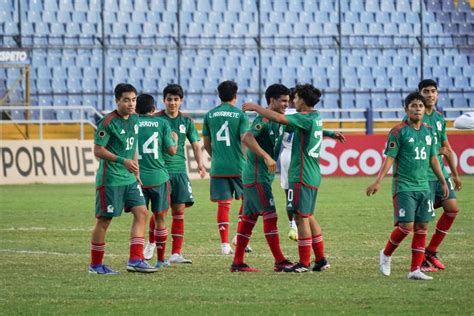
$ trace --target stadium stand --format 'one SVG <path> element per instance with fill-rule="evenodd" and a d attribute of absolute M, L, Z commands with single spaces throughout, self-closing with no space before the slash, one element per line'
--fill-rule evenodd
<path fill-rule="evenodd" d="M 113 97 L 110 93 L 115 83 L 122 81 L 133 83 L 142 91 L 158 95 L 165 84 L 179 81 L 188 93 L 184 110 L 207 110 L 215 101 L 215 87 L 221 79 L 234 79 L 239 83 L 243 98 L 258 99 L 267 85 L 276 81 L 292 86 L 300 82 L 311 82 L 325 91 L 322 109 L 398 108 L 403 95 L 413 90 L 421 77 L 434 77 L 444 97 L 443 107 L 472 107 L 474 78 L 474 26 L 473 1 L 433 0 L 417 1 L 341 0 L 339 9 L 337 1 L 300 0 L 262 1 L 248 0 L 224 1 L 202 0 L 164 1 L 128 0 L 88 0 L 80 1 L 58 0 L 0 0 L 0 48 L 28 48 L 31 52 L 31 92 L 33 105 L 52 105 L 85 104 L 104 110 L 113 109 Z M 340 116 L 336 113 L 323 114 L 328 118 L 364 118 L 364 112 L 348 112 Z M 75 117 L 63 109 L 53 117 L 61 120 Z M 397 112 L 380 112 L 374 118 L 397 118 Z M 450 117 L 457 116 L 456 111 L 445 113 Z M 11 79 L 9 72 L 3 72 L 7 80 Z"/>

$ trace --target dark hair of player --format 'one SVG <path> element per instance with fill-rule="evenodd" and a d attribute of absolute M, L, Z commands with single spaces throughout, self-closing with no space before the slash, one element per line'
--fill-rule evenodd
<path fill-rule="evenodd" d="M 408 95 L 404 101 L 404 107 L 407 108 L 408 108 L 408 105 L 414 100 L 420 100 L 426 107 L 426 101 L 424 97 L 418 92 L 413 92 L 409 94 Z"/>
<path fill-rule="evenodd" d="M 314 107 L 320 100 L 321 96 L 321 91 L 317 88 L 310 84 L 301 84 L 303 85 L 298 84 L 295 88 L 295 94 L 298 94 L 299 97 L 303 99 L 306 105 L 310 107 Z"/>
<path fill-rule="evenodd" d="M 238 86 L 236 82 L 228 80 L 229 81 L 224 81 L 219 84 L 217 88 L 219 97 L 222 103 L 223 102 L 227 102 L 231 101 L 236 97 L 238 89 Z"/>
<path fill-rule="evenodd" d="M 175 95 L 179 96 L 182 100 L 184 96 L 183 88 L 178 84 L 168 84 L 163 90 L 163 99 L 165 99 L 168 94 Z"/>
<path fill-rule="evenodd" d="M 115 97 L 117 100 L 121 98 L 123 93 L 129 92 L 133 92 L 137 95 L 138 94 L 136 89 L 133 85 L 126 83 L 120 83 L 118 84 L 117 84 L 114 90 L 114 93 Z"/>
<path fill-rule="evenodd" d="M 270 104 L 270 98 L 279 99 L 282 95 L 287 96 L 285 95 L 290 95 L 290 89 L 288 89 L 285 85 L 281 84 L 272 84 L 266 89 L 265 93 L 265 97 L 268 105 Z"/>
<path fill-rule="evenodd" d="M 156 107 L 155 106 L 155 102 L 154 97 L 148 94 L 142 94 L 137 97 L 136 109 L 136 113 L 144 115 L 154 111 Z"/>
<path fill-rule="evenodd" d="M 289 98 L 290 96 L 290 101 L 291 103 L 294 99 L 295 95 L 295 87 L 293 87 L 289 89 L 290 91 Z"/>
<path fill-rule="evenodd" d="M 420 91 L 424 88 L 428 87 L 433 86 L 437 89 L 438 88 L 437 83 L 435 80 L 431 79 L 425 79 L 421 81 L 420 81 L 418 85 L 418 91 Z"/>

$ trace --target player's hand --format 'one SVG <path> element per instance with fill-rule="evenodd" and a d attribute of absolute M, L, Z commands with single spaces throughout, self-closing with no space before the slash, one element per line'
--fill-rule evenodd
<path fill-rule="evenodd" d="M 124 163 L 125 168 L 130 172 L 136 175 L 139 171 L 138 163 L 136 161 L 128 159 L 125 159 L 123 165 Z"/>
<path fill-rule="evenodd" d="M 439 152 L 441 154 L 445 156 L 449 156 L 449 154 L 453 151 L 450 148 L 446 147 L 440 147 Z"/>
<path fill-rule="evenodd" d="M 177 133 L 173 131 L 172 133 L 171 131 L 171 136 L 173 140 L 177 143 L 178 141 L 178 137 Z"/>
<path fill-rule="evenodd" d="M 446 182 L 445 181 L 442 185 L 443 199 L 444 200 L 448 198 L 449 194 L 449 190 Z"/>
<path fill-rule="evenodd" d="M 276 161 L 269 156 L 265 156 L 267 157 L 264 157 L 264 161 L 267 167 L 269 173 L 275 173 L 276 169 Z"/>
<path fill-rule="evenodd" d="M 255 111 L 258 106 L 259 108 L 259 105 L 255 103 L 251 102 L 247 102 L 243 104 L 242 109 L 244 111 Z"/>
<path fill-rule="evenodd" d="M 336 139 L 341 143 L 345 143 L 346 138 L 345 137 L 342 132 L 335 131 L 334 139 Z"/>
<path fill-rule="evenodd" d="M 368 186 L 366 190 L 367 197 L 368 196 L 372 195 L 378 192 L 380 188 L 380 183 L 376 182 L 374 182 L 374 183 Z"/>
<path fill-rule="evenodd" d="M 454 183 L 454 187 L 455 191 L 460 191 L 462 188 L 462 183 L 460 178 L 457 174 L 456 176 L 452 176 L 452 179 Z"/>
<path fill-rule="evenodd" d="M 201 165 L 202 166 L 198 166 L 198 169 L 200 177 L 203 178 L 206 176 L 206 171 L 205 167 Z"/>
<path fill-rule="evenodd" d="M 143 187 L 143 184 L 140 178 L 139 173 L 137 176 L 136 174 L 136 179 L 140 186 Z"/>

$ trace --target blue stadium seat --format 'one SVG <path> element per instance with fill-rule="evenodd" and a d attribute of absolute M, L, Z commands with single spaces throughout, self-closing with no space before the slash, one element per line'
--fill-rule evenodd
<path fill-rule="evenodd" d="M 391 84 L 391 88 L 396 90 L 399 89 L 405 89 L 407 85 L 405 80 L 403 77 L 399 76 L 395 77 L 392 77 Z"/>
<path fill-rule="evenodd" d="M 468 89 L 472 88 L 472 87 L 469 82 L 468 78 L 466 77 L 460 76 L 462 77 L 455 77 L 454 80 L 454 85 L 456 89 Z"/>
<path fill-rule="evenodd" d="M 360 88 L 365 89 L 370 89 L 374 88 L 374 81 L 372 77 L 364 76 L 365 77 L 360 77 Z"/>
<path fill-rule="evenodd" d="M 459 24 L 459 34 L 464 35 L 474 35 L 474 28 L 472 23 L 461 23 L 463 24 Z"/>

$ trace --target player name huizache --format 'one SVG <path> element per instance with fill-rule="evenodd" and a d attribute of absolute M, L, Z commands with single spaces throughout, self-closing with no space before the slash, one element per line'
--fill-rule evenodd
<path fill-rule="evenodd" d="M 222 111 L 218 111 L 220 112 L 210 113 L 210 114 L 209 118 L 220 117 L 226 117 L 235 118 L 239 118 L 240 114 L 241 113 L 232 112 Z"/>

